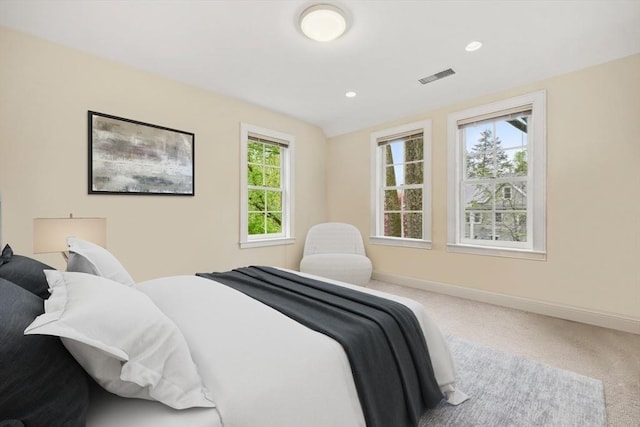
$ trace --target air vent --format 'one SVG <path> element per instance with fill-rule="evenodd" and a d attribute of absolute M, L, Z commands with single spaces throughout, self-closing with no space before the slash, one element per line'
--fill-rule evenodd
<path fill-rule="evenodd" d="M 453 69 L 449 68 L 449 69 L 442 71 L 426 77 L 419 79 L 419 83 L 426 84 L 435 81 L 448 76 L 455 74 L 455 72 Z"/>

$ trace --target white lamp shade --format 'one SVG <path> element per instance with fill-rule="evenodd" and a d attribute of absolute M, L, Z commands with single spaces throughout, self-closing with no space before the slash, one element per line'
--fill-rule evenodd
<path fill-rule="evenodd" d="M 300 25 L 303 33 L 308 37 L 314 40 L 324 42 L 333 40 L 341 36 L 346 30 L 347 24 L 344 12 L 336 6 L 325 4 L 320 4 L 307 8 L 302 14 L 300 20 Z"/>
<path fill-rule="evenodd" d="M 68 248 L 67 243 L 67 237 L 74 237 L 94 243 L 103 247 L 106 247 L 106 218 L 35 218 L 33 224 L 34 224 L 33 235 L 33 253 L 65 252 Z"/>

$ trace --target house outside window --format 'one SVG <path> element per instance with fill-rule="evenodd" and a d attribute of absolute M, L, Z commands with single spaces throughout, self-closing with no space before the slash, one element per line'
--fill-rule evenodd
<path fill-rule="evenodd" d="M 534 93 L 455 113 L 449 116 L 449 183 L 448 206 L 448 247 L 450 251 L 539 259 L 544 259 L 545 243 L 545 92 Z M 470 217 L 481 221 L 469 221 Z"/>
<path fill-rule="evenodd" d="M 293 136 L 247 124 L 241 123 L 241 217 L 240 246 L 244 248 L 293 243 L 294 239 L 291 233 L 293 229 L 292 207 L 293 203 L 292 178 Z"/>
<path fill-rule="evenodd" d="M 431 194 L 430 187 L 431 165 L 431 121 L 421 121 L 373 133 L 371 137 L 372 157 L 371 217 L 372 229 L 370 242 L 376 244 L 430 248 L 431 242 Z"/>

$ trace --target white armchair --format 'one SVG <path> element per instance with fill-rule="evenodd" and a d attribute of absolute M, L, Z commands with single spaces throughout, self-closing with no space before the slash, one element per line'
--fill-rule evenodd
<path fill-rule="evenodd" d="M 365 253 L 362 237 L 358 229 L 353 225 L 333 222 L 318 224 L 312 227 L 309 231 L 306 238 L 303 256 L 300 265 L 300 272 L 316 275 L 357 285 L 365 285 L 370 281 L 372 270 L 372 263 Z"/>

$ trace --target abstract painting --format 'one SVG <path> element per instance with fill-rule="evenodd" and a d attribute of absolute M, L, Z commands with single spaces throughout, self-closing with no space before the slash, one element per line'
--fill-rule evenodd
<path fill-rule="evenodd" d="M 88 111 L 89 164 L 89 194 L 175 195 L 194 196 L 194 134 L 169 128 L 91 111 Z"/>

